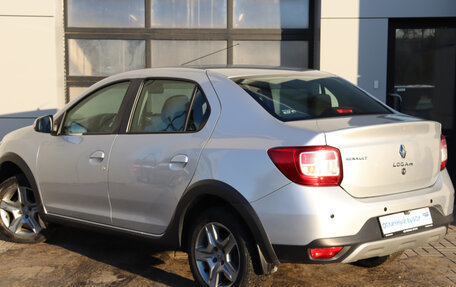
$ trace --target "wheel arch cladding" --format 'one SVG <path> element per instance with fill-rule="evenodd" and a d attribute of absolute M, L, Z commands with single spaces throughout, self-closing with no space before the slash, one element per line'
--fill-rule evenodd
<path fill-rule="evenodd" d="M 214 205 L 222 205 L 227 207 L 234 211 L 238 217 L 242 220 L 249 233 L 255 241 L 259 249 L 258 255 L 264 272 L 268 272 L 271 267 L 266 268 L 263 264 L 278 265 L 279 261 L 274 251 L 267 235 L 258 216 L 247 200 L 236 190 L 228 184 L 214 180 L 203 180 L 190 186 L 179 202 L 176 210 L 178 221 L 178 231 L 179 245 L 185 248 L 186 239 L 185 237 L 192 220 L 198 212 L 201 212 L 203 208 Z"/>
<path fill-rule="evenodd" d="M 24 173 L 19 166 L 14 163 L 10 161 L 5 161 L 0 164 L 0 182 L 2 182 L 11 177 L 18 174 L 22 174 Z"/>

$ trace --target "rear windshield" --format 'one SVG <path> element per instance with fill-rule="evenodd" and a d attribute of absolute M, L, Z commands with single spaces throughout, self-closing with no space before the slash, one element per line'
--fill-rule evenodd
<path fill-rule="evenodd" d="M 291 121 L 318 118 L 373 114 L 390 114 L 391 111 L 350 83 L 340 78 L 334 77 L 318 77 L 306 75 L 288 76 L 269 76 L 240 78 L 232 79 L 250 95 L 265 109 L 273 116 L 283 121 Z"/>

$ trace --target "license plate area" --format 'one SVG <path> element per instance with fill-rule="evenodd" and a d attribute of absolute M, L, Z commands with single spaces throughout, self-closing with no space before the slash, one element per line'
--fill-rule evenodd
<path fill-rule="evenodd" d="M 433 226 L 433 222 L 430 210 L 427 207 L 414 210 L 401 212 L 385 216 L 379 217 L 379 221 L 384 237 L 389 237 L 395 235 L 402 234 L 414 231 L 421 229 L 428 228 Z"/>

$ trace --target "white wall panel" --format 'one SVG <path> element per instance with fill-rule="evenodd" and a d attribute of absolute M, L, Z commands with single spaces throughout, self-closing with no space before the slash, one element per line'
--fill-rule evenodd
<path fill-rule="evenodd" d="M 0 18 L 0 31 L 2 31 L 2 45 L 0 45 L 0 63 L 2 63 L 2 69 L 0 69 L 0 98 L 2 103 L 0 106 L 0 115 L 4 115 L 48 109 L 57 108 L 57 89 L 56 85 L 57 71 L 55 30 L 54 18 L 50 17 L 8 17 L 4 16 Z"/>
<path fill-rule="evenodd" d="M 334 19 L 322 19 L 321 23 L 320 54 L 320 70 L 330 72 L 342 77 L 356 84 L 358 80 L 358 52 L 359 36 L 358 32 L 359 26 L 359 20 L 355 19 L 346 19 L 342 20 Z"/>
<path fill-rule="evenodd" d="M 341 0 L 321 0 L 321 4 L 322 8 L 321 13 L 321 18 L 367 18 L 390 17 L 452 17 L 456 16 L 456 0 Z"/>
<path fill-rule="evenodd" d="M 55 6 L 56 2 L 53 0 L 0 0 L 0 16 L 4 15 L 25 16 L 53 16 L 55 11 Z"/>

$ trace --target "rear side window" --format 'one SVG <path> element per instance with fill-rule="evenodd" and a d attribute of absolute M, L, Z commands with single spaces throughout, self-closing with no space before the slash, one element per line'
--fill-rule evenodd
<path fill-rule="evenodd" d="M 196 92 L 194 100 L 192 105 L 192 109 L 190 113 L 187 127 L 186 131 L 196 131 L 200 129 L 204 125 L 208 118 L 210 111 L 210 107 L 204 95 L 199 88 Z"/>
<path fill-rule="evenodd" d="M 238 78 L 233 80 L 241 87 L 272 115 L 283 121 L 291 121 L 318 118 L 372 114 L 390 114 L 391 111 L 348 82 L 336 77 L 313 77 L 307 75 L 303 76 L 276 76 L 260 77 Z"/>
<path fill-rule="evenodd" d="M 195 131 L 199 130 L 205 122 L 209 114 L 209 107 L 205 97 L 199 88 L 195 83 L 175 80 L 164 80 L 159 79 L 155 80 L 150 80 L 146 81 L 143 87 L 135 109 L 130 128 L 130 133 L 149 133 Z"/>

